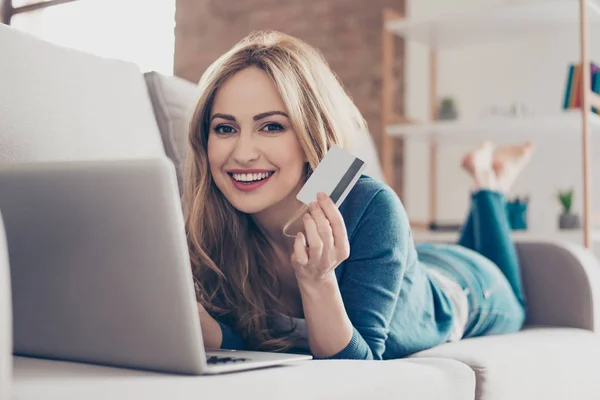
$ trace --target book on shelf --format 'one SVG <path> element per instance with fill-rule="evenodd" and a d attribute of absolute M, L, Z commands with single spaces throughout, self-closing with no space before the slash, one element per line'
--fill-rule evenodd
<path fill-rule="evenodd" d="M 574 109 L 581 108 L 582 102 L 582 68 L 581 64 L 569 64 L 565 90 L 565 95 L 563 101 L 563 109 Z M 590 73 L 591 77 L 590 84 L 590 89 L 595 93 L 600 93 L 600 66 L 593 63 L 590 64 Z M 599 110 L 592 106 L 592 111 L 597 114 L 600 114 L 600 110 Z"/>

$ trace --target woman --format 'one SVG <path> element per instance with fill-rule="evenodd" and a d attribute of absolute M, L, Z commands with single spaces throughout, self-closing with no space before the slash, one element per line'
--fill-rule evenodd
<path fill-rule="evenodd" d="M 324 195 L 308 209 L 295 198 L 301 186 L 333 144 L 347 146 L 347 140 L 366 133 L 365 121 L 317 50 L 296 39 L 279 33 L 255 33 L 243 40 L 211 65 L 200 80 L 200 95 L 191 125 L 189 140 L 191 147 L 184 192 L 186 226 L 205 346 L 211 348 L 310 351 L 315 358 L 381 359 L 399 358 L 459 338 L 520 330 L 524 319 L 524 304 L 518 262 L 505 215 L 503 195 L 529 157 L 532 146 L 502 148 L 495 152 L 488 142 L 465 157 L 463 165 L 473 176 L 476 187 L 472 197 L 472 208 L 458 245 L 424 245 L 415 249 L 407 216 L 397 196 L 388 186 L 363 175 L 339 209 Z"/>

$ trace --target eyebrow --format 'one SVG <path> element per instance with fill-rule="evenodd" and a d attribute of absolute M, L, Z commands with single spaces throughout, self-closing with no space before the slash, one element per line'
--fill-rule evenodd
<path fill-rule="evenodd" d="M 289 118 L 287 114 L 281 111 L 268 111 L 270 112 L 266 112 L 255 115 L 253 118 L 254 121 L 258 121 L 267 117 L 274 115 L 281 115 L 287 118 Z M 234 122 L 236 122 L 236 118 L 234 116 L 226 114 L 216 113 L 211 117 L 211 121 L 216 118 L 219 118 Z"/>
<path fill-rule="evenodd" d="M 219 118 L 227 120 L 234 122 L 236 121 L 235 117 L 231 115 L 216 113 L 211 117 L 211 121 L 216 118 Z"/>
<path fill-rule="evenodd" d="M 288 118 L 287 114 L 281 111 L 269 111 L 271 112 L 267 112 L 256 115 L 252 118 L 256 121 L 260 120 L 273 115 L 281 115 L 287 118 Z"/>

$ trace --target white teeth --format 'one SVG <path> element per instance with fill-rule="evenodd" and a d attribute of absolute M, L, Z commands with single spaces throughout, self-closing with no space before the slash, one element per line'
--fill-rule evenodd
<path fill-rule="evenodd" d="M 262 173 L 251 173 L 253 174 L 245 173 L 234 173 L 232 174 L 233 178 L 237 181 L 247 182 L 256 181 L 264 179 L 268 177 L 273 173 L 271 172 L 266 172 Z"/>

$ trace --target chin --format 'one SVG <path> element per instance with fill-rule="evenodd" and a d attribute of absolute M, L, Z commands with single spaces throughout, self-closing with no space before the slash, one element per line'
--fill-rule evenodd
<path fill-rule="evenodd" d="M 234 188 L 227 187 L 222 193 L 229 203 L 238 211 L 248 214 L 254 214 L 259 213 L 267 209 L 277 202 L 270 199 L 269 194 L 262 194 L 258 196 L 245 196 L 244 194 L 240 193 Z"/>
<path fill-rule="evenodd" d="M 235 201 L 230 201 L 231 205 L 236 209 L 241 212 L 248 214 L 257 214 L 267 209 L 271 206 L 270 202 L 268 205 L 266 202 L 262 201 L 253 202 L 245 200 L 241 200 L 237 201 L 233 200 Z"/>

